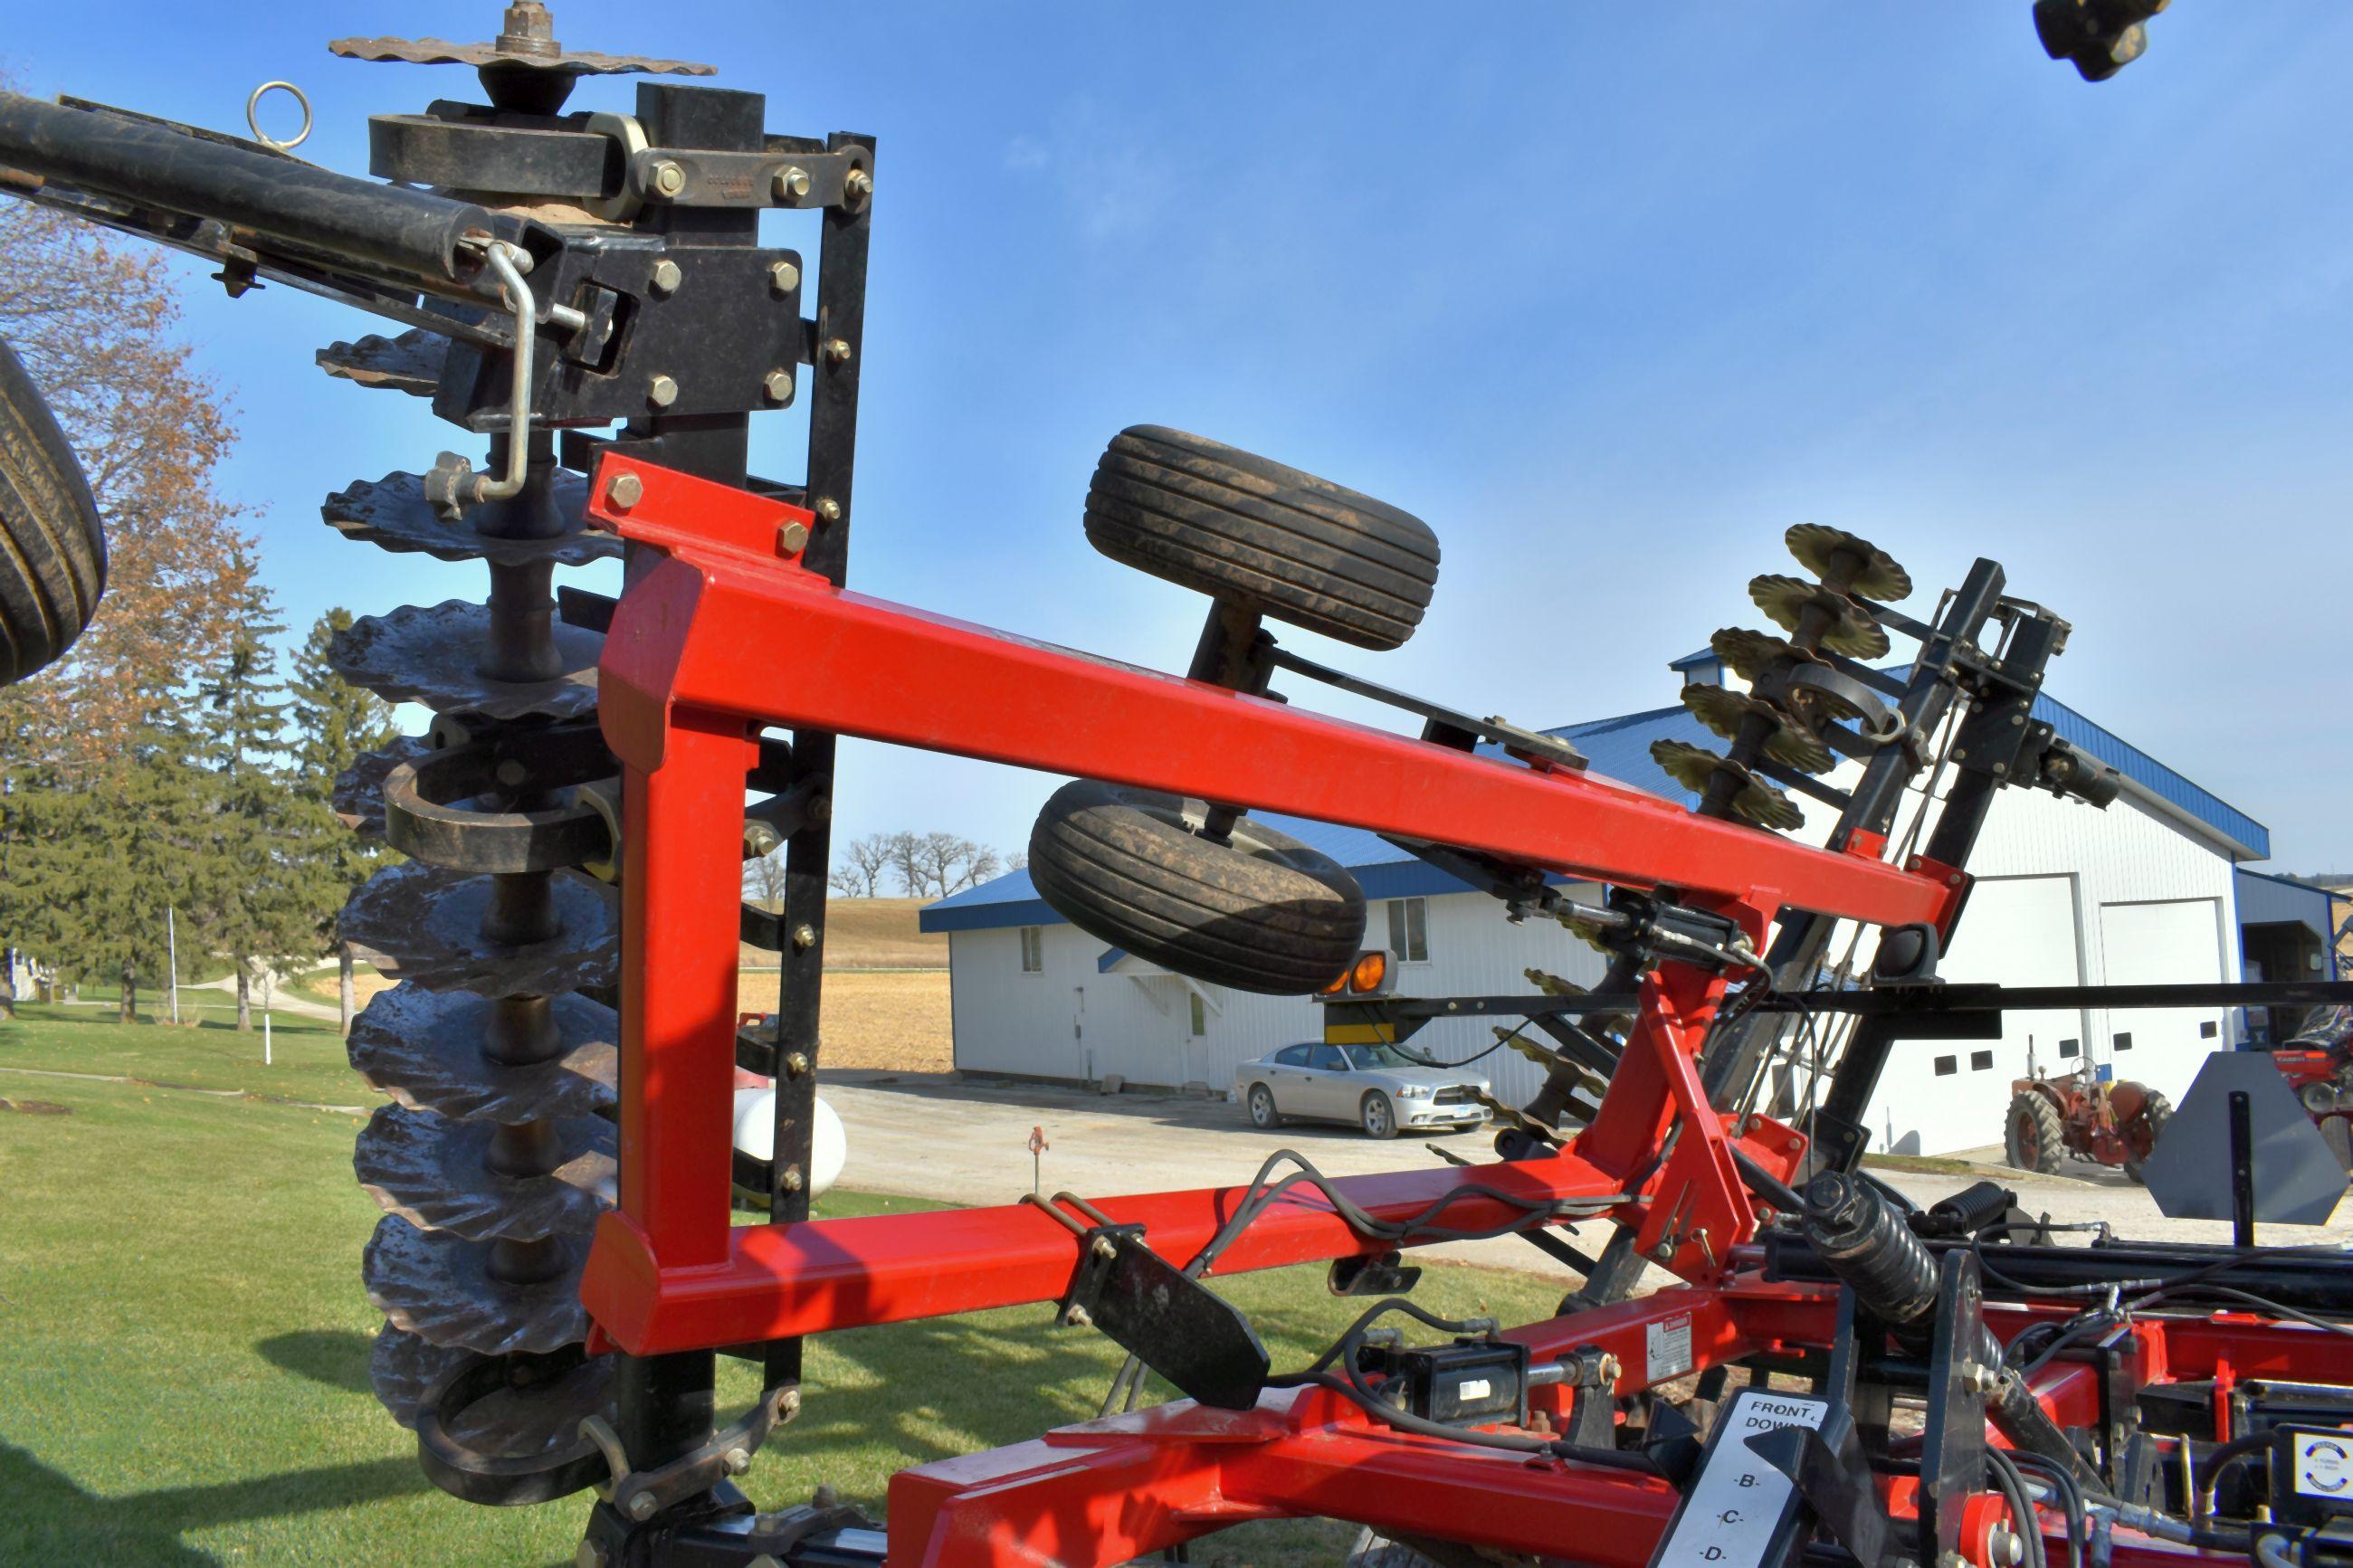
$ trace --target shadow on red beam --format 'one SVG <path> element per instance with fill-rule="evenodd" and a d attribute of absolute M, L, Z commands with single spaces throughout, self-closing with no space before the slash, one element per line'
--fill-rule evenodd
<path fill-rule="evenodd" d="M 733 1227 L 728 1261 L 715 1267 L 662 1269 L 640 1228 L 618 1211 L 605 1215 L 580 1293 L 605 1344 L 638 1355 L 705 1348 L 1055 1300 L 1065 1291 L 1077 1262 L 1077 1238 L 1034 1206 L 1017 1205 Z M 1484 1187 L 1521 1200 L 1546 1202 L 1615 1194 L 1620 1180 L 1572 1154 L 1554 1159 L 1335 1178 L 1333 1184 L 1379 1221 L 1407 1221 L 1449 1193 Z M 1390 1244 L 1362 1237 L 1313 1188 L 1296 1186 L 1223 1252 L 1214 1271 L 1219 1275 L 1386 1251 Z M 1164 1258 L 1182 1264 L 1207 1244 L 1244 1199 L 1248 1188 L 1231 1187 L 1103 1199 L 1099 1206 L 1117 1222 L 1144 1224 L 1147 1243 Z M 1460 1231 L 1497 1228 L 1525 1214 L 1518 1205 L 1473 1192 L 1445 1208 L 1434 1223 Z"/>
<path fill-rule="evenodd" d="M 1119 1563 L 1248 1519 L 1324 1515 L 1371 1525 L 1386 1532 L 1418 1533 L 1524 1550 L 1532 1542 L 1577 1542 L 1579 1559 L 1600 1564 L 1644 1564 L 1676 1501 L 1664 1480 L 1391 1432 L 1327 1393 L 1275 1391 L 1250 1412 L 1219 1412 L 1184 1403 L 1057 1430 L 1038 1440 L 915 1468 L 892 1478 L 888 1508 L 891 1568 L 992 1568 L 1004 1563 L 1050 1562 L 1079 1568 Z"/>

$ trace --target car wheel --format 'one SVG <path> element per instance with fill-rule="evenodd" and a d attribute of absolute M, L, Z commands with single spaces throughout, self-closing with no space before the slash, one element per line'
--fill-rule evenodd
<path fill-rule="evenodd" d="M 1278 1126 L 1282 1119 L 1271 1090 L 1263 1084 L 1252 1086 L 1247 1097 L 1248 1113 L 1252 1125 L 1261 1130 L 1271 1130 Z"/>
<path fill-rule="evenodd" d="M 1387 1094 L 1377 1090 L 1366 1094 L 1360 1107 L 1360 1121 L 1364 1131 L 1369 1137 L 1384 1140 L 1396 1138 L 1399 1130 L 1395 1106 Z"/>

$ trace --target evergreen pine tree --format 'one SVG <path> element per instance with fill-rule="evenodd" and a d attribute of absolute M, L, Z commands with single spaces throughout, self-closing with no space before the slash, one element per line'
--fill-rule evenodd
<path fill-rule="evenodd" d="M 353 999 L 353 950 L 335 937 L 334 921 L 350 893 L 380 866 L 399 857 L 379 840 L 364 837 L 330 817 L 334 778 L 353 766 L 360 753 L 386 746 L 399 737 L 393 705 L 367 689 L 344 682 L 329 665 L 328 654 L 334 637 L 352 624 L 352 613 L 338 605 L 320 616 L 294 660 L 288 687 L 294 733 L 295 789 L 309 806 L 304 826 L 317 829 L 304 857 L 318 917 L 317 940 L 320 950 L 332 949 L 339 959 L 343 1031 L 350 1031 Z"/>

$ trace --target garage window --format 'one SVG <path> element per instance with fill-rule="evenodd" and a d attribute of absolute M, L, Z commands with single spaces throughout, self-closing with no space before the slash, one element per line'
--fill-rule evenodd
<path fill-rule="evenodd" d="M 2133 1049 L 2133 1039 L 2130 1032 L 2118 1032 L 2113 1036 L 2115 1049 L 2120 1051 Z"/>
<path fill-rule="evenodd" d="M 1934 1076 L 1952 1076 L 1957 1072 L 1957 1058 L 1953 1056 L 1940 1056 L 1934 1058 Z"/>
<path fill-rule="evenodd" d="M 1042 973 L 1042 928 L 1035 927 L 1019 928 L 1020 957 L 1021 971 L 1026 973 Z"/>
<path fill-rule="evenodd" d="M 1971 1052 L 1971 1069 L 1975 1071 L 1990 1069 L 1993 1065 L 1993 1052 L 1989 1049 Z"/>
<path fill-rule="evenodd" d="M 1425 963 L 1429 958 L 1425 898 L 1417 897 L 1387 900 L 1388 947 L 1404 963 Z"/>
<path fill-rule="evenodd" d="M 2059 1043 L 2058 1049 L 2060 1057 L 2063 1058 L 2077 1057 L 2080 1053 L 2080 1040 L 2075 1038 L 2062 1038 Z"/>
<path fill-rule="evenodd" d="M 1189 1011 L 1190 1033 L 1195 1037 L 1206 1037 L 1206 1010 L 1203 998 L 1198 993 L 1191 993 L 1188 998 L 1190 1005 Z"/>

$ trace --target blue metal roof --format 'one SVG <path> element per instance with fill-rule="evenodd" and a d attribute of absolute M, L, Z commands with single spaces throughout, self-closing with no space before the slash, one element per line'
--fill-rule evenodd
<path fill-rule="evenodd" d="M 2268 834 L 2263 825 L 2048 696 L 2037 698 L 2034 717 L 2052 723 L 2058 734 L 2180 811 L 2263 858 L 2269 855 Z M 1720 742 L 1685 709 L 1680 705 L 1574 725 L 1546 732 L 1567 739 L 1588 757 L 1593 772 L 1694 807 L 1698 799 L 1658 768 L 1649 753 L 1652 742 L 1670 738 L 1715 748 Z M 1445 894 L 1470 890 L 1465 883 L 1417 859 L 1366 829 L 1270 814 L 1261 819 L 1351 869 L 1369 900 Z M 1060 923 L 1062 920 L 1038 894 L 1026 871 L 1016 871 L 937 901 L 919 912 L 920 930 L 933 932 Z M 1695 663 L 1703 654 L 1677 663 Z"/>

